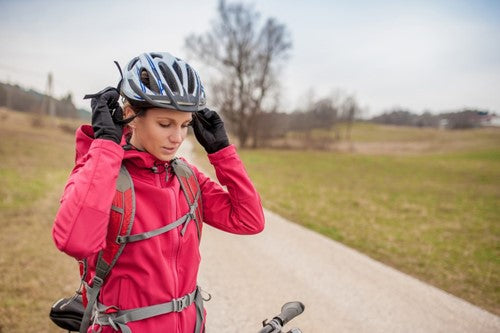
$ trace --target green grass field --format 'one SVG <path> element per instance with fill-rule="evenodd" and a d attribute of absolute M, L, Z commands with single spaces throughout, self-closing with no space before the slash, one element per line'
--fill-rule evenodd
<path fill-rule="evenodd" d="M 265 207 L 294 221 L 359 250 L 376 259 L 478 305 L 496 314 L 500 314 L 500 131 L 490 129 L 466 131 L 449 131 L 381 126 L 364 124 L 353 129 L 354 153 L 341 153 L 310 151 L 250 150 L 239 151 L 243 160 L 262 197 Z M 386 149 L 394 142 L 425 146 L 424 150 L 399 152 L 400 146 L 394 151 Z M 367 153 L 359 153 L 356 147 L 371 146 Z"/>
<path fill-rule="evenodd" d="M 2 229 L 0 236 L 0 332 L 61 332 L 49 321 L 48 314 L 51 306 L 58 298 L 71 295 L 78 286 L 78 270 L 75 261 L 56 250 L 51 237 L 51 228 L 62 190 L 73 164 L 74 152 L 74 135 L 66 133 L 56 127 L 47 126 L 40 128 L 31 127 L 33 117 L 20 113 L 8 112 L 0 109 L 0 225 Z"/>

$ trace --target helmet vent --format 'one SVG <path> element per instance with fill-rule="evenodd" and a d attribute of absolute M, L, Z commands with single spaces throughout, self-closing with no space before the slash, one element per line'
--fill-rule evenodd
<path fill-rule="evenodd" d="M 127 70 L 131 71 L 130 70 L 132 69 L 139 59 L 139 57 L 134 57 L 136 58 L 132 59 L 128 66 Z"/>
<path fill-rule="evenodd" d="M 151 90 L 157 93 L 159 93 L 159 88 L 155 82 L 151 79 L 151 75 L 150 74 L 146 69 L 142 69 L 140 73 L 141 73 L 140 78 L 141 82 L 147 87 Z"/>
<path fill-rule="evenodd" d="M 159 63 L 159 67 L 161 72 L 167 83 L 168 87 L 172 92 L 176 93 L 180 92 L 178 87 L 175 79 L 172 73 L 167 66 L 163 63 Z"/>
<path fill-rule="evenodd" d="M 174 63 L 172 66 L 174 69 L 178 77 L 180 82 L 182 83 L 180 84 L 184 84 L 183 79 L 183 77 L 181 69 L 178 64 L 179 63 L 175 62 Z"/>
<path fill-rule="evenodd" d="M 188 65 L 186 64 L 187 71 L 188 77 L 188 93 L 193 95 L 195 86 L 194 79 L 194 74 L 192 68 Z"/>
<path fill-rule="evenodd" d="M 149 73 L 144 69 L 142 69 L 140 73 L 140 79 L 143 84 L 148 87 L 149 87 Z"/>

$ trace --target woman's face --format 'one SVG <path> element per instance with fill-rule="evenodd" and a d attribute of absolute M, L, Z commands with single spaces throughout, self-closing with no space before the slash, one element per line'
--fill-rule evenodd
<path fill-rule="evenodd" d="M 133 130 L 130 143 L 138 149 L 147 151 L 158 159 L 164 161 L 168 161 L 175 157 L 176 152 L 186 137 L 189 124 L 191 123 L 192 117 L 192 113 L 168 109 L 160 108 L 152 108 L 147 110 L 146 115 L 142 117 L 136 117 L 130 124 Z"/>

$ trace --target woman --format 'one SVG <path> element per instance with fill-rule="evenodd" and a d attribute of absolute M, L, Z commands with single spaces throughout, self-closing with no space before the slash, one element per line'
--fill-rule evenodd
<path fill-rule="evenodd" d="M 201 190 L 203 222 L 221 230 L 237 234 L 254 234 L 263 230 L 264 220 L 260 199 L 237 154 L 234 146 L 229 144 L 223 123 L 217 113 L 205 108 L 205 94 L 197 73 L 185 62 L 167 53 L 145 53 L 131 60 L 125 69 L 119 89 L 124 101 L 123 111 L 118 104 L 119 94 L 116 88 L 108 88 L 92 96 L 92 126 L 86 125 L 79 128 L 76 135 L 76 163 L 64 191 L 53 229 L 53 236 L 56 246 L 62 251 L 79 260 L 87 259 L 89 276 L 86 281 L 92 284 L 98 253 L 110 245 L 106 243 L 112 203 L 121 166 L 125 166 L 131 177 L 135 193 L 135 215 L 131 234 L 139 234 L 160 228 L 177 220 L 189 211 L 187 200 L 171 168 L 172 160 L 187 134 L 188 127 L 192 124 L 197 140 L 205 149 L 221 184 L 227 187 L 226 191 L 191 165 Z M 197 319 L 197 312 L 204 314 L 204 309 L 188 295 L 200 296 L 197 290 L 197 275 L 200 262 L 198 224 L 190 222 L 148 239 L 127 244 L 100 290 L 92 315 L 92 324 L 88 330 L 146 332 L 197 332 L 204 331 L 204 323 Z M 115 323 L 116 314 L 165 303 L 173 304 L 180 299 L 185 300 L 182 307 L 167 313 L 149 313 L 145 319 L 135 320 L 137 315 Z M 128 123 L 128 129 L 122 130 L 122 123 Z"/>

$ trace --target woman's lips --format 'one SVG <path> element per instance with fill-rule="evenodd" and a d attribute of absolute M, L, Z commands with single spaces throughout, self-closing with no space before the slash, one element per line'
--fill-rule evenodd
<path fill-rule="evenodd" d="M 167 147 L 162 147 L 162 150 L 166 153 L 170 153 L 168 154 L 175 153 L 177 149 L 177 147 L 172 148 L 170 147 L 171 148 Z"/>

